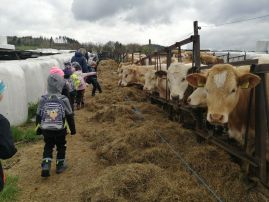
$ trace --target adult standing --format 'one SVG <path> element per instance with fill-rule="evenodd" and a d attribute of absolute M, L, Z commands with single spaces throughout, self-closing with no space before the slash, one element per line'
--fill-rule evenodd
<path fill-rule="evenodd" d="M 76 51 L 74 56 L 72 57 L 71 62 L 71 63 L 76 62 L 78 62 L 80 65 L 82 69 L 82 72 L 85 73 L 89 72 L 88 65 L 87 66 L 87 61 L 82 52 L 80 51 L 83 49 L 80 49 Z"/>

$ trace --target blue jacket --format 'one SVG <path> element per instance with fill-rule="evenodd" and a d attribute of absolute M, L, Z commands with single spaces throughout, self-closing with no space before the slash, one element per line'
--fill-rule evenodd
<path fill-rule="evenodd" d="M 71 62 L 78 62 L 80 65 L 82 69 L 82 72 L 85 73 L 89 72 L 87 64 L 86 59 L 81 53 L 77 51 L 73 57 L 72 56 Z"/>

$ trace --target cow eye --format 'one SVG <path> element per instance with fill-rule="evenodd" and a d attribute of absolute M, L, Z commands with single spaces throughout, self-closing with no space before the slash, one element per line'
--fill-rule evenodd
<path fill-rule="evenodd" d="M 230 93 L 231 93 L 231 94 L 236 92 L 236 89 L 232 89 Z"/>
<path fill-rule="evenodd" d="M 125 75 L 125 77 L 126 79 L 128 75 Z"/>
<path fill-rule="evenodd" d="M 186 77 L 182 78 L 181 82 L 183 82 L 187 79 L 184 78 Z"/>

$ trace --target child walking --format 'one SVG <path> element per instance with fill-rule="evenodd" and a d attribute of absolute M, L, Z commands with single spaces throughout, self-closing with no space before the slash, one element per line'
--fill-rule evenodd
<path fill-rule="evenodd" d="M 65 159 L 66 146 L 67 122 L 72 135 L 76 135 L 76 131 L 73 113 L 71 106 L 67 97 L 61 94 L 62 91 L 65 84 L 64 78 L 57 74 L 52 74 L 48 76 L 47 83 L 47 89 L 48 93 L 42 96 L 39 103 L 37 110 L 36 120 L 37 128 L 37 134 L 42 134 L 44 137 L 45 146 L 44 147 L 42 164 L 41 165 L 42 169 L 41 174 L 42 177 L 46 177 L 50 176 L 51 163 L 53 156 L 53 150 L 56 144 L 57 149 L 56 170 L 56 174 L 62 173 L 67 167 Z"/>
<path fill-rule="evenodd" d="M 84 107 L 84 96 L 86 87 L 86 83 L 85 81 L 86 77 L 93 75 L 96 75 L 96 72 L 82 73 L 82 69 L 79 63 L 77 62 L 73 62 L 71 66 L 75 68 L 75 70 L 74 74 L 77 75 L 78 78 L 80 82 L 76 90 L 77 92 L 76 96 L 76 100 L 77 110 Z"/>
<path fill-rule="evenodd" d="M 12 157 L 17 151 L 17 150 L 15 147 L 12 137 L 10 125 L 9 121 L 1 114 L 0 115 L 0 159 L 8 159 Z M 5 177 L 1 162 L 0 163 L 0 191 L 2 191 L 4 187 L 5 181 Z M 4 96 L 5 95 L 3 95 L 6 88 L 6 87 L 3 81 L 0 80 L 0 102 L 1 102 Z"/>
<path fill-rule="evenodd" d="M 66 82 L 67 86 L 68 84 L 69 95 L 69 99 L 72 110 L 73 112 L 74 110 L 74 106 L 76 95 L 76 88 L 75 81 L 72 76 L 73 72 L 71 65 L 71 63 L 69 62 L 65 63 L 64 62 L 65 68 L 63 71 L 64 73 L 64 78 Z"/>
<path fill-rule="evenodd" d="M 92 92 L 92 96 L 95 96 L 97 88 L 100 94 L 101 93 L 102 93 L 101 87 L 97 79 L 97 75 L 92 75 L 94 76 L 89 76 L 87 80 L 87 82 L 92 84 L 93 86 Z M 92 61 L 89 61 L 89 71 L 92 72 L 96 72 L 97 65 L 96 62 Z"/>

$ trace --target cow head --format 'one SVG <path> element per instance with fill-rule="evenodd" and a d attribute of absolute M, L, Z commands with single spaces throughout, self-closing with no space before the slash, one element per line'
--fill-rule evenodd
<path fill-rule="evenodd" d="M 206 106 L 206 93 L 205 88 L 201 87 L 200 87 L 196 89 L 195 89 L 189 97 L 188 96 L 187 102 L 189 105 L 194 106 Z"/>
<path fill-rule="evenodd" d="M 147 71 L 145 74 L 145 83 L 143 89 L 145 91 L 152 92 L 156 89 L 156 85 L 157 77 L 155 74 L 156 71 L 154 70 L 149 70 L 151 71 Z"/>
<path fill-rule="evenodd" d="M 169 89 L 167 87 L 167 72 L 162 70 L 155 72 L 156 80 L 156 88 L 158 89 L 159 95 L 162 98 L 166 98 L 166 95 L 170 96 L 169 95 Z"/>
<path fill-rule="evenodd" d="M 206 102 L 208 107 L 207 118 L 208 121 L 215 124 L 223 124 L 228 122 L 229 115 L 235 108 L 238 103 L 240 94 L 243 89 L 249 89 L 254 87 L 260 82 L 260 78 L 253 74 L 247 72 L 241 73 L 232 66 L 227 64 L 220 64 L 214 66 L 210 69 L 206 75 L 199 73 L 192 74 L 187 76 L 188 83 L 195 87 L 204 87 L 206 94 Z"/>
<path fill-rule="evenodd" d="M 182 100 L 184 96 L 184 94 L 188 86 L 188 82 L 186 79 L 187 73 L 191 66 L 187 66 L 183 64 L 180 63 L 176 64 L 171 64 L 174 65 L 169 67 L 167 77 L 168 81 L 168 85 L 170 92 L 170 99 L 173 100 Z"/>
<path fill-rule="evenodd" d="M 135 81 L 136 79 L 136 70 L 132 68 L 126 68 L 125 70 L 124 68 L 121 74 L 121 78 L 120 82 L 121 80 L 120 85 L 122 86 L 126 86 L 131 83 Z"/>

